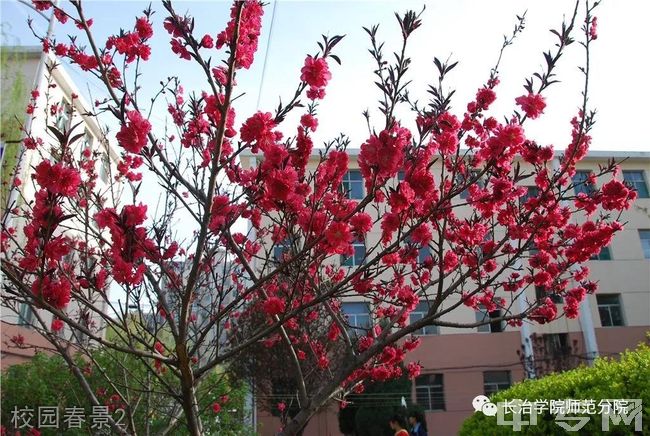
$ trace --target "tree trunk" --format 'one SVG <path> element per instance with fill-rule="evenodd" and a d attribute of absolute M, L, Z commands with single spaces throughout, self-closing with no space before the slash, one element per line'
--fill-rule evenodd
<path fill-rule="evenodd" d="M 310 407 L 302 410 L 296 415 L 292 419 L 277 436 L 302 436 L 305 427 L 309 421 L 313 416 L 318 408 Z"/>
<path fill-rule="evenodd" d="M 194 378 L 190 361 L 188 358 L 186 350 L 183 345 L 178 345 L 177 351 L 179 358 L 179 369 L 181 373 L 181 386 L 182 406 L 186 420 L 186 426 L 191 436 L 202 436 L 202 427 L 194 383 Z"/>

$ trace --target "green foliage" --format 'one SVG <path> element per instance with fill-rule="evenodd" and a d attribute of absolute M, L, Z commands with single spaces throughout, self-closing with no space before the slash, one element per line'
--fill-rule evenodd
<path fill-rule="evenodd" d="M 110 350 L 98 350 L 91 352 L 96 365 L 89 366 L 82 360 L 77 361 L 88 383 L 100 402 L 107 405 L 116 403 L 111 397 L 118 391 L 127 398 L 132 410 L 133 422 L 138 434 L 155 434 L 166 428 L 176 406 L 169 394 L 165 392 L 164 383 L 173 384 L 173 379 L 169 373 L 152 374 L 138 358 Z M 2 377 L 2 400 L 1 409 L 3 425 L 10 427 L 14 408 L 30 407 L 37 411 L 39 406 L 58 406 L 61 423 L 67 407 L 83 407 L 87 417 L 92 413 L 92 407 L 78 381 L 60 356 L 38 353 L 30 362 L 9 367 Z M 230 436 L 247 434 L 244 425 L 244 406 L 247 389 L 244 384 L 232 380 L 223 372 L 213 371 L 200 386 L 197 393 L 205 434 L 216 434 Z M 218 415 L 213 412 L 212 404 L 221 400 L 225 394 L 229 398 Z M 65 430 L 66 435 L 89 434 L 89 427 L 76 430 L 71 429 Z M 188 434 L 181 422 L 171 433 L 180 435 Z M 42 435 L 60 434 L 54 430 L 42 429 Z M 112 385 L 106 381 L 111 379 Z M 36 423 L 36 413 L 33 423 Z M 120 415 L 114 414 L 115 419 Z"/>
<path fill-rule="evenodd" d="M 368 385 L 362 394 L 348 396 L 350 404 L 339 412 L 339 427 L 341 432 L 346 435 L 365 436 L 391 436 L 395 433 L 389 427 L 389 419 L 396 414 L 403 415 L 406 421 L 409 413 L 414 412 L 424 413 L 422 408 L 411 403 L 411 383 L 406 376 L 398 379 Z M 408 408 L 404 408 L 401 404 L 402 395 L 406 400 Z"/>
<path fill-rule="evenodd" d="M 562 399 L 595 400 L 597 405 L 600 399 L 641 399 L 643 404 L 643 434 L 650 434 L 650 348 L 642 343 L 637 349 L 623 353 L 619 360 L 605 358 L 597 359 L 592 367 L 583 367 L 573 370 L 547 376 L 537 380 L 528 380 L 495 394 L 490 398 L 493 403 L 501 401 L 517 399 L 533 401 L 538 400 L 558 400 Z M 525 434 L 532 435 L 569 434 L 556 424 L 553 417 L 547 412 L 542 416 L 538 416 L 537 426 L 522 426 L 522 431 L 514 432 L 510 426 L 497 426 L 496 417 L 489 417 L 477 412 L 465 421 L 460 434 L 464 436 Z M 591 415 L 591 420 L 576 434 L 583 435 L 602 434 L 600 414 Z M 621 422 L 619 426 L 610 425 L 610 434 L 621 435 L 635 435 L 633 424 L 628 426 Z"/>
<path fill-rule="evenodd" d="M 8 192 L 8 186 L 12 176 L 19 150 L 19 143 L 13 142 L 22 140 L 21 125 L 24 120 L 26 106 L 28 98 L 28 83 L 21 70 L 25 57 L 23 53 L 9 46 L 6 30 L 7 25 L 3 22 L 2 29 L 2 45 L 0 49 L 0 81 L 1 85 L 0 100 L 0 140 L 5 143 L 4 155 L 0 171 L 2 179 L 2 189 L 0 195 L 0 203 L 4 207 Z"/>

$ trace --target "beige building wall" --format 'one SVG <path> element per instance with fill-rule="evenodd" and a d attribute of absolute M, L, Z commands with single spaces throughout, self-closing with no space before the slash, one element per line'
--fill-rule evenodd
<path fill-rule="evenodd" d="M 47 59 L 47 65 L 60 64 L 50 71 L 45 68 L 38 87 L 39 95 L 32 120 L 31 130 L 33 138 L 42 138 L 45 144 L 36 150 L 25 150 L 19 170 L 19 177 L 22 182 L 16 204 L 21 207 L 33 200 L 36 190 L 31 178 L 34 168 L 44 159 L 54 159 L 50 152 L 51 144 L 57 143 L 55 138 L 46 126 L 56 123 L 59 115 L 50 116 L 48 107 L 53 104 L 67 104 L 71 110 L 67 115 L 66 128 L 79 124 L 73 133 L 85 135 L 73 145 L 73 156 L 80 158 L 84 147 L 89 147 L 99 152 L 101 157 L 97 159 L 95 171 L 98 175 L 96 192 L 100 192 L 107 200 L 107 206 L 113 205 L 119 198 L 123 187 L 114 181 L 119 154 L 115 147 L 108 139 L 94 118 L 86 115 L 90 106 L 85 100 L 64 67 L 51 54 Z M 41 345 L 42 339 L 30 327 L 27 321 L 4 305 L 0 306 L 2 326 L 2 366 L 15 362 L 14 356 L 19 360 L 34 352 L 13 349 L 6 344 L 17 331 L 25 337 L 27 342 Z M 20 67 L 25 83 L 31 87 L 37 73 L 42 51 L 40 47 L 24 47 L 17 50 L 24 50 L 24 59 L 21 63 Z M 17 229 L 18 245 L 24 240 L 22 229 L 26 223 L 24 219 L 14 218 L 10 224 Z M 98 314 L 93 314 L 92 318 L 102 335 L 104 322 Z M 47 311 L 38 310 L 47 326 L 51 323 L 52 317 Z M 79 310 L 72 300 L 67 309 L 68 313 L 74 314 Z M 109 309 L 104 301 L 97 302 L 105 313 Z M 66 327 L 61 334 L 64 338 L 70 337 L 70 330 Z M 25 304 L 20 309 L 28 317 L 30 312 Z M 3 89 L 11 85 L 2 83 Z M 72 100 L 73 93 L 79 96 Z M 27 93 L 29 99 L 31 89 Z M 25 108 L 29 102 L 25 101 Z"/>
<path fill-rule="evenodd" d="M 597 294 L 588 296 L 588 303 L 599 353 L 603 355 L 617 354 L 642 342 L 650 328 L 650 259 L 644 258 L 639 230 L 650 229 L 650 198 L 639 198 L 631 208 L 623 213 L 619 221 L 625 223 L 624 230 L 617 234 L 609 248 L 612 260 L 592 260 L 586 263 L 590 269 L 590 279 L 599 283 Z M 521 328 L 506 326 L 504 331 L 499 333 L 479 332 L 475 329 L 463 329 L 448 327 L 439 327 L 439 334 L 422 336 L 422 346 L 407 356 L 407 361 L 419 361 L 423 366 L 423 374 L 443 373 L 445 409 L 426 412 L 430 432 L 441 435 L 456 434 L 463 420 L 472 413 L 471 402 L 475 395 L 483 394 L 485 374 L 490 371 L 508 371 L 511 383 L 522 380 L 525 374 L 518 352 L 523 345 Z M 593 151 L 576 168 L 596 172 L 612 158 L 620 162 L 621 171 L 633 170 L 642 171 L 646 185 L 650 189 L 650 152 L 605 152 Z M 563 316 L 554 322 L 544 325 L 529 323 L 531 333 L 539 335 L 566 334 L 568 344 L 577 344 L 578 353 L 584 354 L 586 347 L 580 319 L 570 320 Z M 602 326 L 597 296 L 603 294 L 618 294 L 623 318 L 623 326 Z M 446 316 L 445 321 L 467 323 L 475 322 L 475 311 L 462 305 Z M 375 246 L 382 235 L 377 224 L 366 236 L 367 247 Z M 339 434 L 326 425 L 314 427 L 310 422 L 309 435 Z M 256 166 L 261 157 L 243 153 L 241 160 L 244 168 Z M 262 435 L 273 435 L 269 425 L 275 419 L 262 413 L 264 424 Z M 348 150 L 350 157 L 349 169 L 357 169 L 356 157 L 359 150 Z M 469 208 L 461 207 L 455 211 L 459 217 L 468 216 Z M 319 160 L 315 151 L 308 168 L 313 171 Z M 531 299 L 535 299 L 535 290 L 530 286 L 526 295 Z M 432 170 L 439 178 L 440 167 L 437 163 Z M 575 223 L 583 221 L 584 217 L 573 217 Z M 600 185 L 612 176 L 608 176 L 598 180 Z M 449 303 L 458 301 L 458 296 L 451 296 Z M 320 414 L 330 415 L 336 412 L 331 409 Z M 356 296 L 351 301 L 363 301 L 363 297 Z M 366 212 L 378 217 L 369 207 Z M 416 400 L 414 387 L 411 399 Z M 563 313 L 559 303 L 558 314 Z M 325 419 L 318 416 L 317 423 Z M 522 162 L 522 168 L 526 170 L 526 164 Z M 622 173 L 617 178 L 622 181 Z M 462 201 L 456 199 L 454 205 Z M 383 212 L 380 205 L 379 215 Z"/>

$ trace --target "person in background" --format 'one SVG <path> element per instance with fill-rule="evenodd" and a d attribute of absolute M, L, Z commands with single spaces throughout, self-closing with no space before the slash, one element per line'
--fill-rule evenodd
<path fill-rule="evenodd" d="M 399 415 L 394 415 L 389 421 L 390 428 L 395 431 L 395 436 L 409 436 L 409 432 L 405 429 L 407 425 L 405 420 L 403 416 Z"/>
<path fill-rule="evenodd" d="M 426 421 L 423 419 L 422 415 L 416 412 L 409 413 L 408 419 L 411 426 L 410 436 L 428 436 L 426 425 Z"/>

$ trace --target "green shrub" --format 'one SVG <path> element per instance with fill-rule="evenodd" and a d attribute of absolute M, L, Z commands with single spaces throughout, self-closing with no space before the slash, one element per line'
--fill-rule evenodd
<path fill-rule="evenodd" d="M 565 399 L 586 400 L 596 400 L 596 405 L 603 399 L 642 399 L 642 417 L 643 423 L 642 434 L 650 434 L 650 348 L 642 343 L 636 350 L 624 352 L 619 359 L 605 358 L 598 358 L 592 367 L 583 367 L 557 374 L 550 375 L 537 380 L 529 380 L 519 383 L 508 389 L 495 394 L 489 399 L 494 403 L 509 400 L 519 399 L 533 402 L 537 400 L 561 400 Z M 537 426 L 522 426 L 521 432 L 515 432 L 510 425 L 497 425 L 497 418 L 478 413 L 465 420 L 460 432 L 464 436 L 525 434 L 530 435 L 555 435 L 570 434 L 587 435 L 602 434 L 600 408 L 596 406 L 596 415 L 590 415 L 590 421 L 578 432 L 568 433 L 558 425 L 548 411 L 537 416 Z M 610 425 L 610 435 L 625 435 L 640 434 L 634 432 L 634 421 L 628 426 L 621 421 L 619 425 Z M 527 420 L 527 415 L 522 415 L 523 420 Z M 573 426 L 573 422 L 566 421 Z"/>

